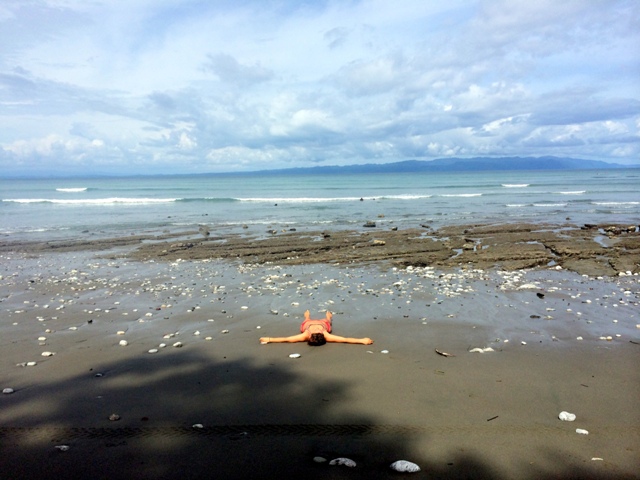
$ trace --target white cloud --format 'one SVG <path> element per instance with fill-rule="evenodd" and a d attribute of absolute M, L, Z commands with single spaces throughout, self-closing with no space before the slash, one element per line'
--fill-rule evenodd
<path fill-rule="evenodd" d="M 0 168 L 46 163 L 64 170 L 126 172 L 162 171 L 245 170 L 306 165 L 387 161 L 457 155 L 566 155 L 638 164 L 640 112 L 639 84 L 640 64 L 634 50 L 640 39 L 640 4 L 623 0 L 564 1 L 486 0 L 440 2 L 363 0 L 313 2 L 221 2 L 165 0 L 92 1 L 48 0 L 23 2 L 11 0 L 0 7 Z"/>

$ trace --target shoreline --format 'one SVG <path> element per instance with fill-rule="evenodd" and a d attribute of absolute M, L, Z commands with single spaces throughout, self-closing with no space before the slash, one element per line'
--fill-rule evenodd
<path fill-rule="evenodd" d="M 591 276 L 610 276 L 640 272 L 640 227 L 635 225 L 605 224 L 600 225 L 548 224 L 534 224 L 524 223 L 459 225 L 433 229 L 426 225 L 416 228 L 401 229 L 376 227 L 374 222 L 370 222 L 374 227 L 355 230 L 322 231 L 270 230 L 263 235 L 230 234 L 212 237 L 209 232 L 185 231 L 152 235 L 132 235 L 98 239 L 90 238 L 49 242 L 0 240 L 0 253 L 18 252 L 36 254 L 49 252 L 102 251 L 121 249 L 120 253 L 107 254 L 141 261 L 154 260 L 163 261 L 217 259 L 235 260 L 252 263 L 278 263 L 286 265 L 327 264 L 351 265 L 384 262 L 397 267 L 413 266 L 443 268 L 469 267 L 486 269 L 497 268 L 508 270 L 556 267 Z"/>
<path fill-rule="evenodd" d="M 306 232 L 279 233 L 263 240 L 232 237 L 222 241 L 192 238 L 120 241 L 97 244 L 67 242 L 63 246 L 3 244 L 0 248 L 2 387 L 15 390 L 0 397 L 0 475 L 25 480 L 43 472 L 99 478 L 162 478 L 179 475 L 195 478 L 271 478 L 290 475 L 308 478 L 397 478 L 388 464 L 404 458 L 423 468 L 413 478 L 639 478 L 640 420 L 636 407 L 640 384 L 637 310 L 640 300 L 636 270 L 622 276 L 612 265 L 628 267 L 638 243 L 638 233 L 615 235 L 607 249 L 594 240 L 600 231 L 522 225 L 441 229 L 437 231 L 394 231 L 331 232 L 329 239 Z M 314 316 L 331 309 L 337 335 L 374 338 L 374 345 L 354 345 L 258 344 L 259 337 L 295 334 L 307 307 Z M 315 456 L 353 458 L 356 469 L 314 463 Z M 465 238 L 489 247 L 454 254 Z M 576 422 L 562 422 L 557 415 L 564 410 L 577 414 Z M 282 250 L 287 245 L 301 250 L 289 260 Z M 493 352 L 471 353 L 472 348 L 493 348 Z M 419 263 L 441 254 L 433 266 Z M 432 250 L 405 246 L 439 244 Z M 526 260 L 535 264 L 532 268 L 516 267 Z M 181 242 L 194 243 L 193 247 L 170 247 Z M 588 429 L 589 435 L 577 435 L 576 428 Z M 385 245 L 371 245 L 374 239 L 384 239 Z M 443 358 L 435 349 L 455 355 Z M 558 265 L 547 265 L 548 254 Z"/>

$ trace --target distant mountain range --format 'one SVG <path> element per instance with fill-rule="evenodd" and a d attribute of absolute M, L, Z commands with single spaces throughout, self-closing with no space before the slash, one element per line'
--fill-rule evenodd
<path fill-rule="evenodd" d="M 430 161 L 410 160 L 381 164 L 369 164 L 338 166 L 324 166 L 268 170 L 253 172 L 265 175 L 272 174 L 318 174 L 403 173 L 421 172 L 490 171 L 519 170 L 565 170 L 635 168 L 630 166 L 599 161 L 549 156 L 543 157 L 505 157 L 495 158 L 485 157 L 463 158 L 443 158 Z"/>

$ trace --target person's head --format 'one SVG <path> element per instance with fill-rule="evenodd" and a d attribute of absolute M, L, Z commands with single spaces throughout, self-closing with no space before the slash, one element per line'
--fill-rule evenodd
<path fill-rule="evenodd" d="M 320 346 L 325 344 L 326 340 L 323 333 L 311 333 L 308 341 L 308 345 L 313 346 Z"/>

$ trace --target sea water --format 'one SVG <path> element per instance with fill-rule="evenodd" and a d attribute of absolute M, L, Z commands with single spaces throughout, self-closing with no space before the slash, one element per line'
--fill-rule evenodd
<path fill-rule="evenodd" d="M 206 224 L 212 236 L 232 233 L 264 233 L 270 230 L 290 230 L 303 231 L 359 228 L 368 221 L 376 222 L 378 228 L 431 226 L 437 228 L 445 225 L 512 222 L 593 223 L 619 223 L 637 225 L 640 221 L 640 169 L 606 169 L 600 170 L 522 171 L 321 175 L 317 174 L 266 174 L 79 178 L 63 179 L 0 180 L 0 238 L 15 240 L 57 240 L 91 235 L 101 237 L 196 230 Z"/>

